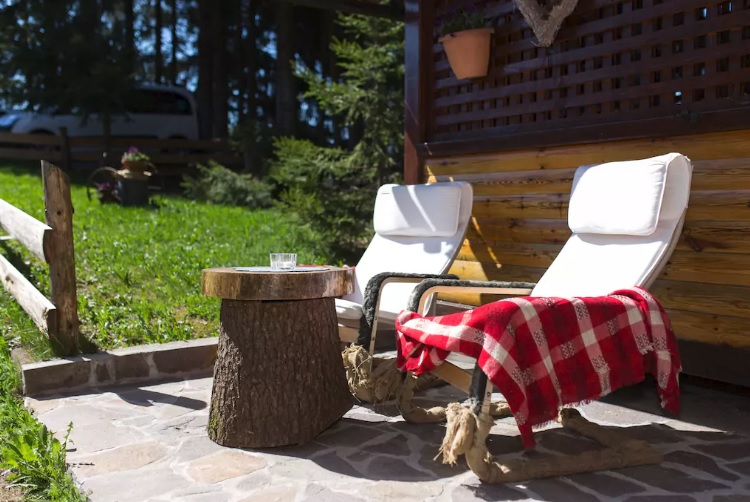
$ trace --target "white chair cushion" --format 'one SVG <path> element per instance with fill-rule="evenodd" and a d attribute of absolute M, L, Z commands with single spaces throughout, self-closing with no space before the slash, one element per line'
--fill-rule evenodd
<path fill-rule="evenodd" d="M 335 304 L 337 317 L 343 319 L 358 320 L 362 317 L 363 313 L 362 305 L 345 299 L 335 298 Z"/>
<path fill-rule="evenodd" d="M 374 229 L 377 234 L 383 236 L 446 237 L 455 235 L 458 229 L 462 187 L 456 184 L 405 185 L 384 185 L 378 191 L 374 211 Z"/>
<path fill-rule="evenodd" d="M 578 168 L 575 174 L 569 208 L 568 221 L 570 229 L 575 233 L 586 234 L 631 235 L 650 235 L 656 230 L 667 176 L 667 165 L 674 158 L 673 154 L 641 160 L 608 163 Z"/>
<path fill-rule="evenodd" d="M 604 296 L 618 289 L 644 285 L 669 248 L 674 228 L 669 225 L 662 225 L 656 232 L 647 238 L 623 235 L 619 236 L 587 234 L 572 235 L 553 262 L 531 292 L 531 296 L 542 297 Z"/>

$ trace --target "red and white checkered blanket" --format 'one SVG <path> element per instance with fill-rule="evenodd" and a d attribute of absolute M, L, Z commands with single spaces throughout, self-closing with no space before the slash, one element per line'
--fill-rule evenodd
<path fill-rule="evenodd" d="M 458 352 L 478 359 L 479 365 L 507 401 L 520 429 L 524 447 L 534 446 L 532 427 L 555 419 L 561 406 L 595 400 L 618 388 L 643 381 L 646 371 L 656 376 L 662 407 L 673 413 L 679 410 L 678 375 L 681 369 L 676 339 L 664 310 L 648 292 L 639 288 L 616 290 L 608 296 L 583 298 L 519 297 L 495 302 L 467 311 L 443 316 L 425 317 L 409 311 L 402 311 L 396 321 L 399 369 L 420 374 L 429 372 L 444 361 L 450 352 Z"/>

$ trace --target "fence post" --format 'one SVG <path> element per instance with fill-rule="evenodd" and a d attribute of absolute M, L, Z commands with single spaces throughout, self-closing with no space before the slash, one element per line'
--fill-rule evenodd
<path fill-rule="evenodd" d="M 58 349 L 61 355 L 70 355 L 78 352 L 78 338 L 79 322 L 77 312 L 77 301 L 74 246 L 72 220 L 73 210 L 68 177 L 62 170 L 45 161 L 41 161 L 45 204 L 46 222 L 52 229 L 49 241 L 47 260 L 49 265 L 50 277 L 51 300 L 57 309 Z"/>
<path fill-rule="evenodd" d="M 60 127 L 59 132 L 60 130 L 61 146 L 61 157 L 64 168 L 69 171 L 71 168 L 71 153 L 69 136 L 67 127 Z"/>

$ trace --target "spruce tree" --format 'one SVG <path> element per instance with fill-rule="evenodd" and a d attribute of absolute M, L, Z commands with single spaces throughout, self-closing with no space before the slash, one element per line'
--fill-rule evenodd
<path fill-rule="evenodd" d="M 331 48 L 339 67 L 339 79 L 335 80 L 309 67 L 299 66 L 296 73 L 308 87 L 305 97 L 314 98 L 327 115 L 319 120 L 342 119 L 344 126 L 343 133 L 349 136 L 351 147 L 346 149 L 315 145 L 308 141 L 280 137 L 276 141 L 277 158 L 272 174 L 283 190 L 282 199 L 299 213 L 301 218 L 320 233 L 330 260 L 356 261 L 364 249 L 371 234 L 372 209 L 377 188 L 382 183 L 398 181 L 403 163 L 403 82 L 404 78 L 403 23 L 391 20 L 354 15 L 339 15 L 338 21 L 346 36 L 332 40 Z"/>

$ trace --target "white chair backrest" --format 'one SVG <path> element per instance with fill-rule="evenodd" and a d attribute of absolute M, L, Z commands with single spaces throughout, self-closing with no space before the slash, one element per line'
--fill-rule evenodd
<path fill-rule="evenodd" d="M 379 189 L 375 203 L 373 220 L 376 233 L 357 266 L 355 272 L 355 291 L 343 298 L 358 303 L 363 303 L 363 294 L 369 280 L 378 273 L 393 272 L 440 274 L 447 272 L 463 242 L 471 216 L 473 193 L 471 185 L 465 182 L 443 182 L 426 185 L 384 185 Z M 404 309 L 415 284 L 388 284 L 381 295 L 380 312 L 394 316 Z"/>
<path fill-rule="evenodd" d="M 575 172 L 568 213 L 568 223 L 573 233 L 559 254 L 537 284 L 531 295 L 561 297 L 586 296 L 602 296 L 618 289 L 636 286 L 648 288 L 666 264 L 680 236 L 690 193 L 692 166 L 690 160 L 681 154 L 671 153 L 662 156 L 636 161 L 617 162 L 581 167 Z"/>

